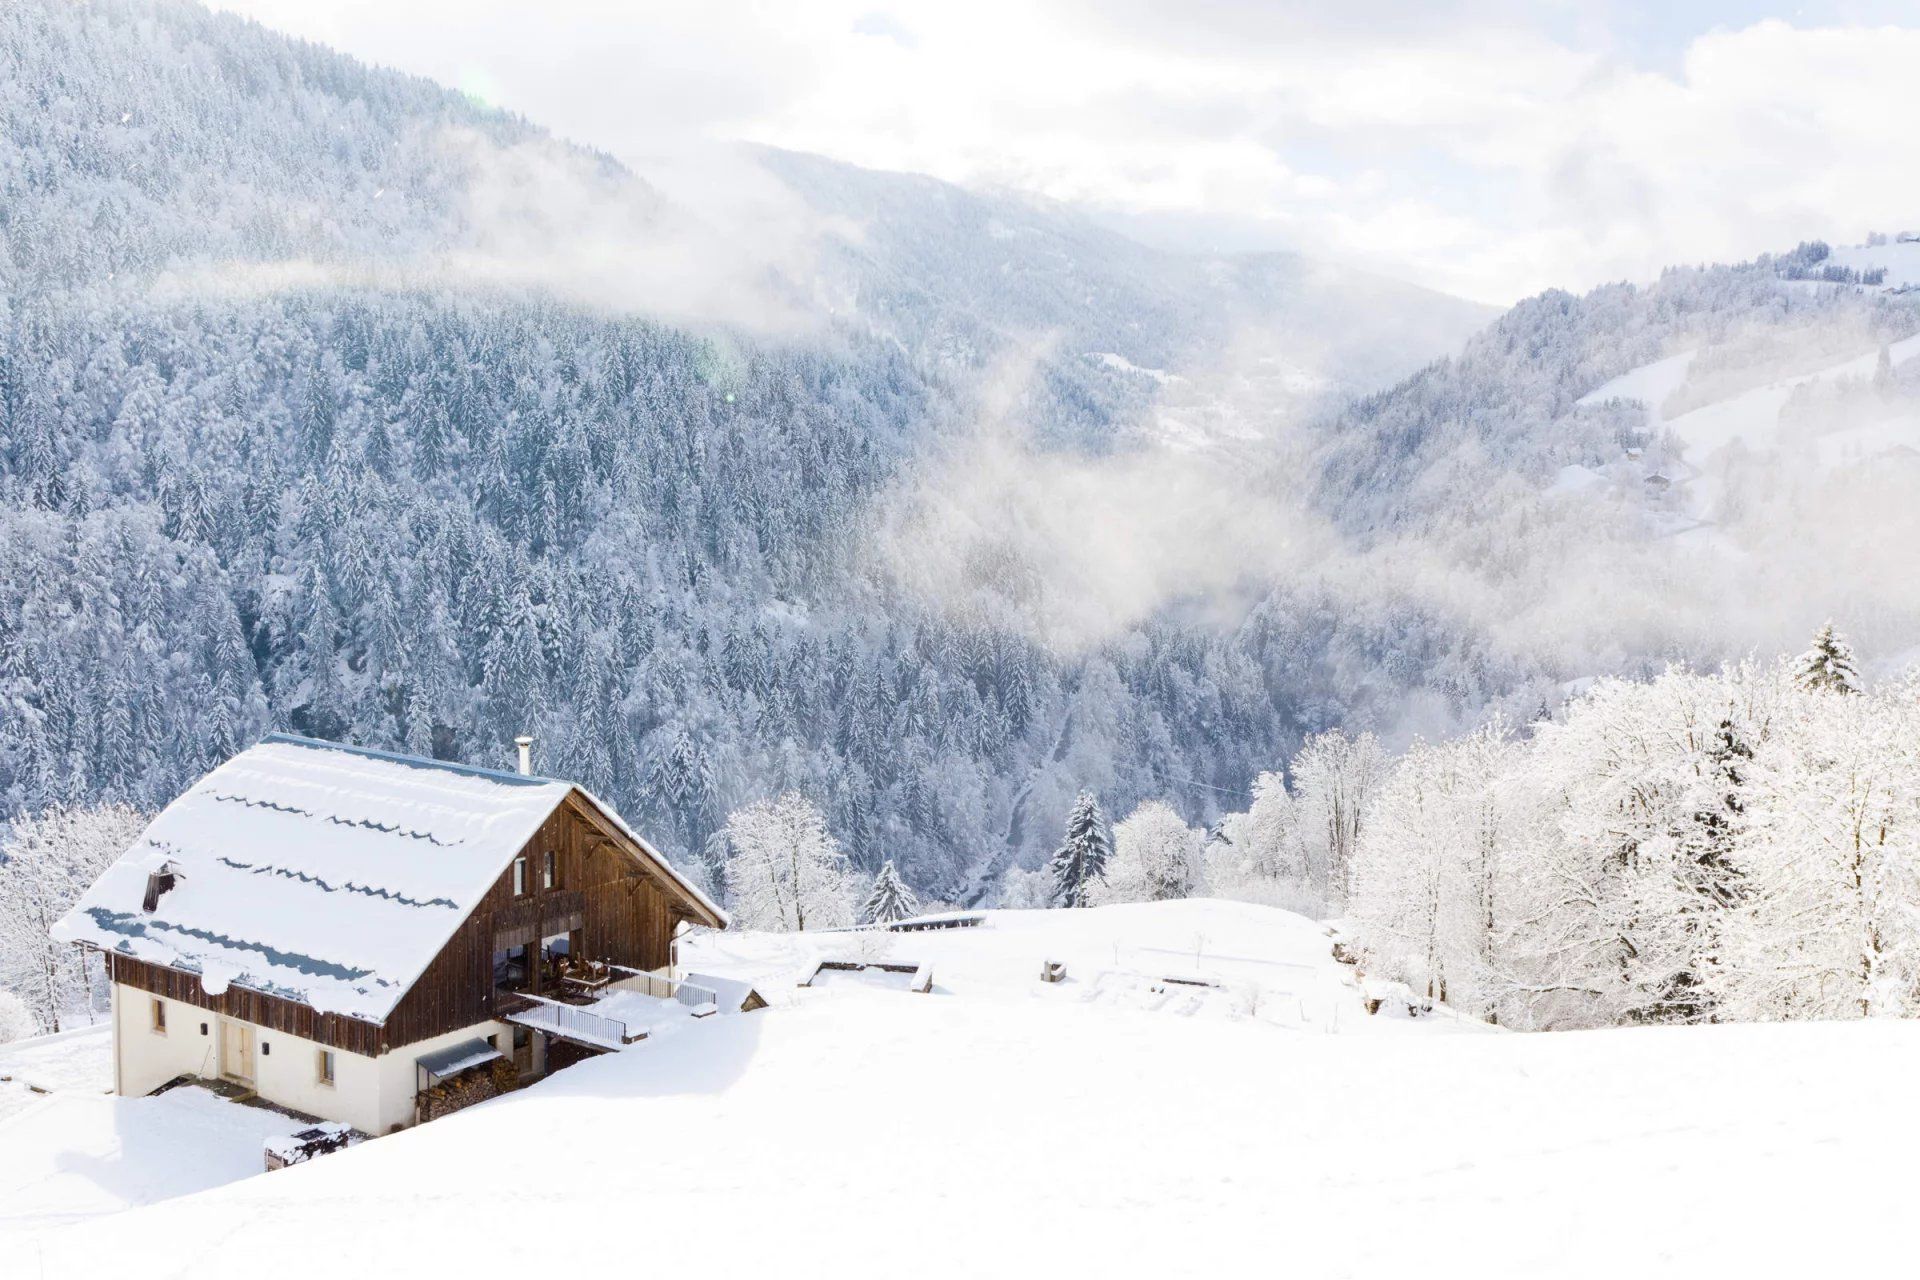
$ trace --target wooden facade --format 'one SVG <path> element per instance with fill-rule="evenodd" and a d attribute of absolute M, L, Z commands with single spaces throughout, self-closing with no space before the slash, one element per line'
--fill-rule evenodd
<path fill-rule="evenodd" d="M 574 789 L 515 857 L 525 860 L 524 893 L 515 894 L 515 862 L 510 863 L 383 1023 L 318 1013 L 308 1005 L 232 986 L 220 997 L 205 994 L 198 976 L 121 956 L 110 956 L 112 980 L 234 1018 L 369 1057 L 486 1021 L 496 1016 L 493 955 L 515 945 L 537 949 L 542 938 L 567 933 L 576 956 L 648 971 L 670 964 L 672 933 L 682 920 L 718 926 L 719 922 L 643 848 Z M 547 855 L 553 855 L 554 884 L 546 884 Z"/>

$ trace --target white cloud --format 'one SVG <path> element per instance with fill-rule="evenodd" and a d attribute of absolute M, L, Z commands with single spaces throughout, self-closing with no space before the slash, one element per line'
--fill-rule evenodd
<path fill-rule="evenodd" d="M 693 5 L 605 0 L 529 9 L 497 0 L 341 0 L 325 7 L 286 0 L 225 0 L 275 26 L 489 95 L 565 135 L 633 159 L 739 136 L 880 166 L 1031 188 L 1171 228 L 1230 227 L 1236 241 L 1290 244 L 1480 298 L 1501 301 L 1544 287 L 1648 276 L 1670 262 L 1743 256 L 1813 236 L 1844 237 L 1920 219 L 1920 173 L 1901 162 L 1919 106 L 1920 27 L 1801 29 L 1776 20 L 1705 29 L 1743 6 L 1718 6 L 1687 32 L 1678 11 L 1642 6 L 1464 2 L 1416 5 L 1384 0 L 1340 7 L 1213 1 L 1176 6 L 1065 0 L 979 0 L 962 7 L 868 0 Z M 1664 32 L 1656 48 L 1621 38 L 1638 23 Z"/>

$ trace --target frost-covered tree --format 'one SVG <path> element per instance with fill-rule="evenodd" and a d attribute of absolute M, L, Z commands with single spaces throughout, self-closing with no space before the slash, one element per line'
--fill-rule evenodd
<path fill-rule="evenodd" d="M 1911 1016 L 1920 1007 L 1920 684 L 1911 679 L 1838 697 L 1794 659 L 1703 674 L 1676 666 L 1648 681 L 1600 680 L 1520 741 L 1482 733 L 1439 744 L 1417 744 L 1390 766 L 1362 834 L 1350 910 L 1374 970 L 1405 979 L 1457 1005 L 1526 1029 L 1755 1019 Z"/>
<path fill-rule="evenodd" d="M 730 814 L 721 832 L 726 847 L 723 871 L 729 907 L 741 927 L 780 931 L 841 927 L 854 923 L 859 893 L 845 853 L 828 831 L 824 814 L 811 801 L 791 791 L 773 799 L 754 802 Z"/>
<path fill-rule="evenodd" d="M 1091 792 L 1081 791 L 1068 815 L 1063 842 L 1050 859 L 1048 869 L 1053 881 L 1053 901 L 1058 906 L 1072 908 L 1090 905 L 1095 887 L 1103 879 L 1112 852 L 1105 821 L 1095 797 Z"/>
<path fill-rule="evenodd" d="M 50 926 L 67 912 L 98 876 L 137 839 L 147 817 L 128 805 L 104 805 L 91 808 L 54 808 L 14 821 L 0 849 L 0 990 L 10 990 L 23 1001 L 40 1027 L 50 1032 L 93 1020 L 105 997 L 105 979 L 98 957 L 49 938 Z"/>
<path fill-rule="evenodd" d="M 891 858 L 885 860 L 875 877 L 860 911 L 860 918 L 864 923 L 885 924 L 911 917 L 919 913 L 920 905 L 916 895 L 900 876 Z"/>
<path fill-rule="evenodd" d="M 1734 851 L 1743 869 L 1745 894 L 1715 991 L 1731 1016 L 1743 1018 L 1909 1016 L 1920 1010 L 1920 770 L 1920 687 L 1904 681 L 1883 691 L 1842 699 L 1811 691 L 1777 720 L 1764 748 L 1756 751 L 1746 801 L 1747 839 Z"/>
<path fill-rule="evenodd" d="M 1377 739 L 1368 732 L 1353 737 L 1335 730 L 1308 738 L 1289 767 L 1294 786 L 1294 820 L 1307 876 L 1322 892 L 1331 908 L 1341 908 L 1348 899 L 1351 866 L 1375 789 L 1383 777 L 1386 761 Z"/>
<path fill-rule="evenodd" d="M 1201 890 L 1203 873 L 1201 856 L 1204 832 L 1188 826 L 1176 811 L 1161 801 L 1147 801 L 1113 828 L 1113 855 L 1106 865 L 1104 878 L 1091 890 L 1091 899 L 1098 903 L 1145 902 L 1191 897 Z"/>
<path fill-rule="evenodd" d="M 1381 956 L 1386 970 L 1435 998 L 1496 1019 L 1507 986 L 1507 941 L 1513 920 L 1509 881 L 1516 873 L 1517 831 L 1508 779 L 1517 749 L 1504 722 L 1497 719 L 1473 733 L 1446 743 L 1415 742 L 1384 776 L 1356 850 L 1350 909 L 1363 940 Z"/>
<path fill-rule="evenodd" d="M 1816 633 L 1809 648 L 1797 661 L 1797 676 L 1803 687 L 1824 692 L 1857 693 L 1861 691 L 1861 683 L 1852 649 L 1845 639 L 1837 633 L 1832 622 L 1827 622 Z"/>
<path fill-rule="evenodd" d="M 24 1002 L 11 991 L 0 990 L 0 1045 L 35 1035 L 38 1031 L 34 1018 Z"/>
<path fill-rule="evenodd" d="M 1015 868 L 1009 870 L 1002 879 L 998 904 L 1001 909 L 1044 909 L 1053 905 L 1055 885 L 1051 874 L 1047 869 L 1026 870 Z"/>

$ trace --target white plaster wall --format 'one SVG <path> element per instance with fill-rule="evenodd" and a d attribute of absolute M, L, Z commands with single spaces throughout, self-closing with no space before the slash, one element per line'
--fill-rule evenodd
<path fill-rule="evenodd" d="M 206 1010 L 117 984 L 113 1011 L 118 1088 L 124 1096 L 143 1096 L 178 1075 L 189 1074 L 207 1077 L 218 1077 L 217 1016 Z M 167 1032 L 163 1034 L 152 1031 L 151 1007 L 159 999 L 167 1009 Z M 207 1035 L 199 1033 L 202 1022 L 207 1025 Z"/>
<path fill-rule="evenodd" d="M 493 1039 L 505 1055 L 511 1056 L 511 1027 L 503 1023 L 490 1021 L 402 1047 L 377 1059 L 380 1075 L 380 1126 L 375 1129 L 365 1129 L 371 1134 L 385 1134 L 394 1126 L 412 1126 L 415 1117 L 414 1105 L 417 1088 L 417 1058 L 470 1039 Z"/>
<path fill-rule="evenodd" d="M 381 1113 L 381 1060 L 334 1048 L 334 1084 L 326 1085 L 319 1080 L 319 1053 L 325 1046 L 302 1037 L 255 1026 L 255 1091 L 263 1098 L 278 1105 L 326 1119 L 343 1122 L 371 1135 L 385 1131 L 379 1127 Z"/>
<path fill-rule="evenodd" d="M 373 1136 L 413 1124 L 418 1057 L 469 1039 L 494 1039 L 504 1053 L 511 1054 L 512 1027 L 491 1021 L 403 1047 L 376 1058 L 335 1049 L 335 1082 L 330 1086 L 320 1083 L 318 1055 L 323 1046 L 299 1036 L 255 1026 L 255 1091 L 266 1101 L 325 1119 L 343 1122 Z M 220 1076 L 220 1014 L 116 983 L 112 1010 L 118 1086 L 124 1096 L 142 1096 L 183 1073 L 214 1080 Z M 166 1034 L 151 1031 L 152 1001 L 161 1000 L 167 1007 Z M 543 1037 L 534 1036 L 534 1073 L 544 1068 Z"/>

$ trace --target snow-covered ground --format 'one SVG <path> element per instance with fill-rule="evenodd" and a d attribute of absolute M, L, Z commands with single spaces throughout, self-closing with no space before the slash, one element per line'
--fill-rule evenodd
<path fill-rule="evenodd" d="M 1551 1035 L 1395 1034 L 1446 1022 L 1366 1017 L 1317 926 L 1277 911 L 1210 902 L 1065 913 L 994 913 L 983 928 L 895 937 L 892 956 L 934 965 L 934 993 L 781 987 L 812 955 L 857 944 L 845 934 L 797 940 L 730 936 L 699 943 L 701 966 L 775 964 L 757 980 L 781 1005 L 760 1013 L 712 1018 L 567 1070 L 528 1090 L 298 1168 L 0 1245 L 0 1257 L 34 1257 L 47 1275 L 181 1274 L 209 1263 L 282 1276 L 338 1276 L 344 1257 L 377 1258 L 385 1274 L 472 1267 L 816 1276 L 1016 1274 L 1058 1276 L 1593 1276 L 1905 1273 L 1906 1161 L 1920 1135 L 1920 1027 L 1897 1023 L 1658 1029 Z M 1232 1013 L 1189 1017 L 1094 997 L 1112 973 L 1260 978 L 1354 1011 L 1337 1029 Z M 1042 957 L 1066 963 L 1068 983 L 1039 984 Z"/>
<path fill-rule="evenodd" d="M 42 1101 L 49 1093 L 103 1095 L 111 1093 L 113 1086 L 111 1026 L 103 1022 L 0 1046 L 0 1123 Z"/>
<path fill-rule="evenodd" d="M 262 1171 L 264 1139 L 301 1129 L 304 1124 L 272 1111 L 235 1104 L 202 1089 L 187 1086 L 150 1098 L 117 1098 L 90 1092 L 57 1092 L 0 1123 L 0 1257 L 19 1256 L 5 1251 L 8 1235 L 91 1220 L 233 1182 Z M 46 1275 L 81 1274 L 49 1269 Z"/>
<path fill-rule="evenodd" d="M 1215 899 L 1174 903 L 1119 905 L 1083 911 L 988 911 L 983 927 L 908 933 L 705 934 L 682 946 L 683 967 L 752 981 L 775 1004 L 814 996 L 795 990 L 823 959 L 932 965 L 934 992 L 975 998 L 1121 1007 L 1185 1016 L 1249 1019 L 1307 1032 L 1372 1032 L 1390 1024 L 1404 1030 L 1405 1020 L 1369 1018 L 1351 969 L 1332 962 L 1328 927 L 1289 912 Z M 1485 1029 L 1442 1011 L 1417 1021 L 1420 1028 Z M 1046 984 L 1038 977 L 1043 959 L 1065 965 L 1066 981 Z M 843 974 L 820 987 L 860 985 Z M 864 985 L 904 986 L 903 980 Z"/>
<path fill-rule="evenodd" d="M 263 1169 L 263 1139 L 292 1132 L 303 1125 L 276 1112 L 238 1105 L 199 1088 L 176 1089 L 152 1098 L 114 1098 L 111 1028 L 101 1023 L 0 1046 L 0 1145 L 0 1236 L 78 1222 L 197 1192 L 258 1173 Z"/>

